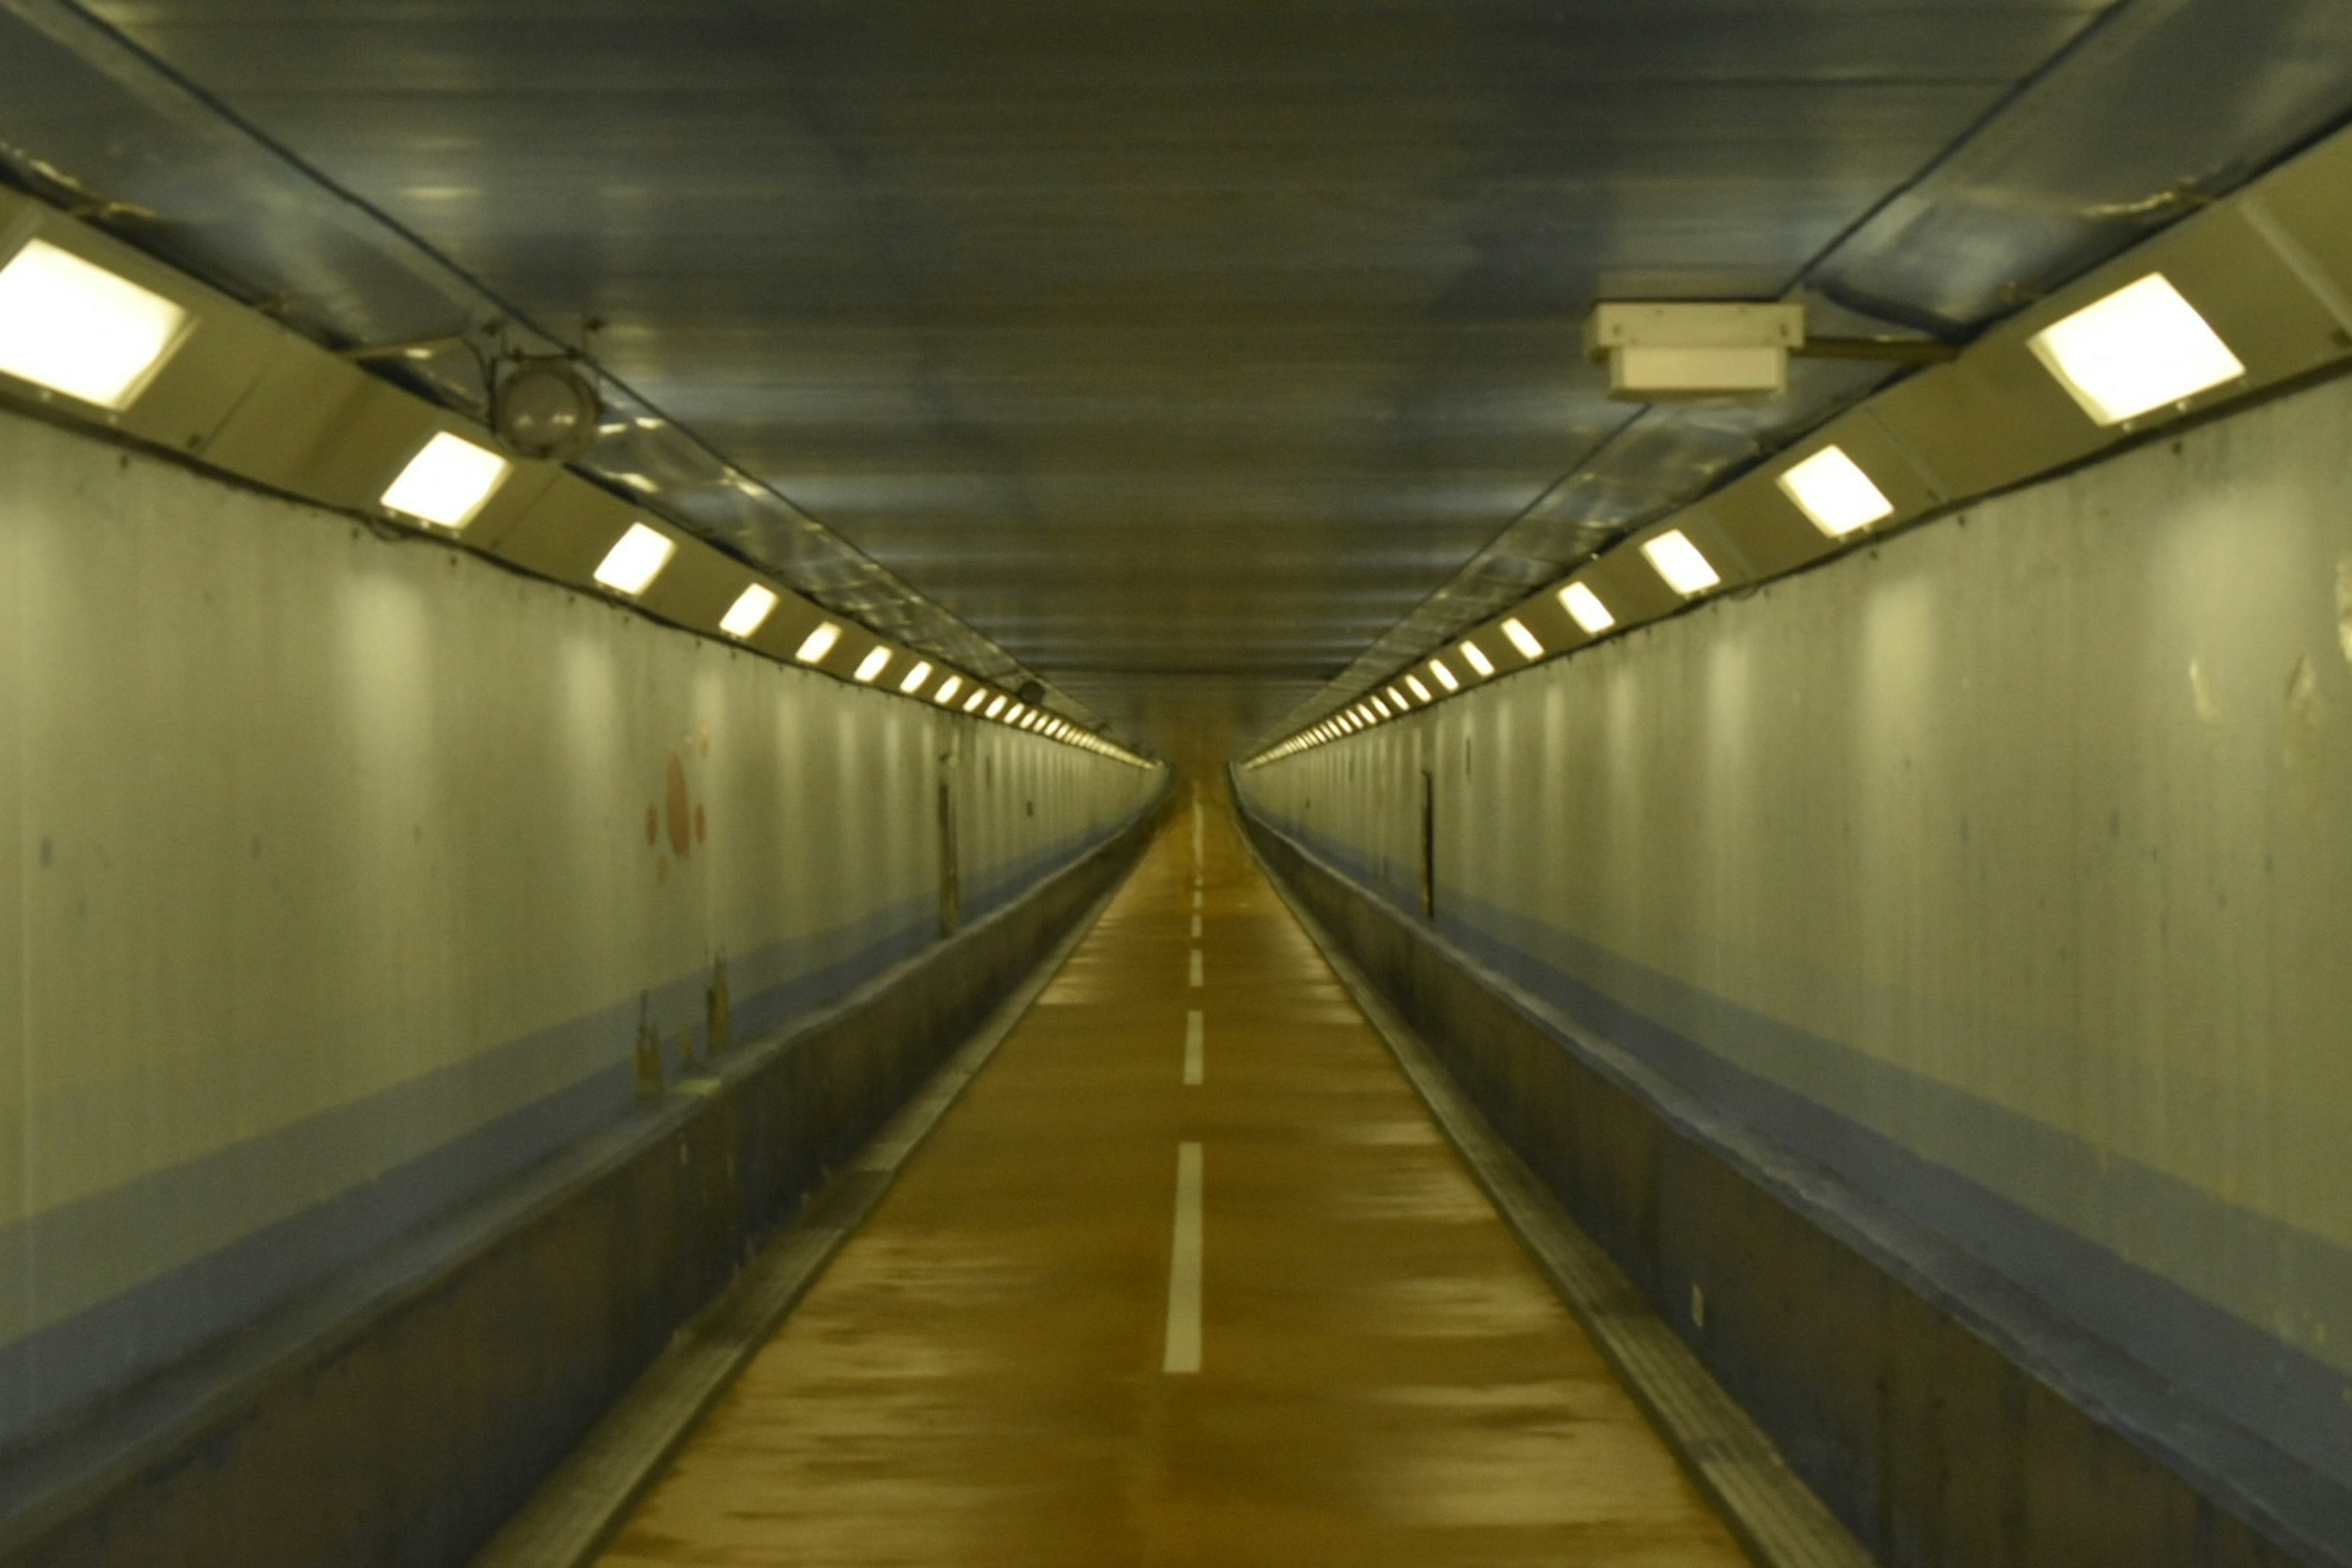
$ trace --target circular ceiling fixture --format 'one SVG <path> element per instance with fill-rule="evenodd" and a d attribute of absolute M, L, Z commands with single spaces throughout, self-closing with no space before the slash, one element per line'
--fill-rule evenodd
<path fill-rule="evenodd" d="M 565 358 L 523 358 L 513 364 L 499 381 L 494 405 L 494 424 L 499 437 L 525 457 L 567 461 L 585 455 L 596 439 L 604 405 L 593 386 Z"/>

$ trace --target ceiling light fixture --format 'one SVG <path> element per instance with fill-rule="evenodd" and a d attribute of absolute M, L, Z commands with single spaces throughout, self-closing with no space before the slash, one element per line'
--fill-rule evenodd
<path fill-rule="evenodd" d="M 2067 316 L 2028 340 L 2030 349 L 2097 425 L 2113 426 L 2243 375 L 2246 368 L 2198 311 L 2161 273 L 2152 273 Z"/>
<path fill-rule="evenodd" d="M 1433 658 L 1429 661 L 1428 668 L 1448 692 L 1457 691 L 1460 688 L 1460 680 L 1442 659 Z"/>
<path fill-rule="evenodd" d="M 1719 574 L 1692 542 L 1678 530 L 1670 530 L 1642 543 L 1640 552 L 1672 589 L 1688 598 L 1719 584 Z"/>
<path fill-rule="evenodd" d="M 838 625 L 828 621 L 822 623 L 807 635 L 795 651 L 795 659 L 806 664 L 815 664 L 822 660 L 836 644 L 843 630 Z"/>
<path fill-rule="evenodd" d="M 380 499 L 385 509 L 451 530 L 463 530 L 480 512 L 510 469 L 509 462 L 493 451 L 446 431 L 435 434 L 413 457 Z"/>
<path fill-rule="evenodd" d="M 919 660 L 900 680 L 898 689 L 903 694 L 913 695 L 928 681 L 934 667 L 927 660 Z"/>
<path fill-rule="evenodd" d="M 968 713 L 972 712 L 987 700 L 991 694 L 987 688 L 975 686 L 962 705 L 962 711 Z"/>
<path fill-rule="evenodd" d="M 985 710 L 984 717 L 991 720 L 997 719 L 1011 700 L 1003 694 L 998 694 Z"/>
<path fill-rule="evenodd" d="M 114 412 L 127 408 L 193 331 L 194 319 L 184 308 L 45 240 L 33 239 L 23 246 L 0 271 L 0 372 Z"/>
<path fill-rule="evenodd" d="M 1546 650 L 1540 640 L 1518 619 L 1511 618 L 1504 621 L 1501 627 L 1507 637 L 1525 658 L 1533 661 L 1541 658 Z"/>
<path fill-rule="evenodd" d="M 748 638 L 761 627 L 779 603 L 779 596 L 772 590 L 762 585 L 755 584 L 745 587 L 719 624 L 722 631 L 738 638 Z"/>
<path fill-rule="evenodd" d="M 610 549 L 593 574 L 595 582 L 625 596 L 641 594 L 658 575 L 676 552 L 676 542 L 657 531 L 641 522 L 633 523 Z"/>
<path fill-rule="evenodd" d="M 1404 678 L 1404 684 L 1417 700 L 1425 704 L 1433 700 L 1429 689 L 1415 676 L 1407 674 Z"/>
<path fill-rule="evenodd" d="M 1485 652 L 1475 642 L 1465 641 L 1458 646 L 1458 650 L 1467 665 L 1482 679 L 1491 677 L 1495 672 L 1496 668 Z"/>
<path fill-rule="evenodd" d="M 1615 626 L 1615 617 L 1594 591 L 1582 583 L 1572 583 L 1559 591 L 1557 597 L 1563 607 L 1588 636 L 1598 636 Z"/>
<path fill-rule="evenodd" d="M 891 651 L 887 646 L 877 646 L 866 654 L 853 672 L 853 679 L 859 683 L 870 683 L 878 678 L 888 664 L 892 656 Z"/>
<path fill-rule="evenodd" d="M 1893 514 L 1895 506 L 1864 472 L 1839 446 L 1830 445 L 1780 474 L 1776 484 L 1823 533 L 1841 540 Z"/>
<path fill-rule="evenodd" d="M 942 706 L 950 705 L 963 685 L 961 677 L 950 673 L 933 694 L 933 700 Z"/>

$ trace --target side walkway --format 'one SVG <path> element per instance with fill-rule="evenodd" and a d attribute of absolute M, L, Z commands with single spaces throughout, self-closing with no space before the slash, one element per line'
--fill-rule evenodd
<path fill-rule="evenodd" d="M 1178 812 L 1096 929 L 772 1342 L 722 1399 L 601 1561 L 611 1568 L 655 1565 L 1103 1564 L 1737 1564 L 1744 1560 L 1456 1159 L 1378 1039 L 1250 860 L 1221 811 Z"/>

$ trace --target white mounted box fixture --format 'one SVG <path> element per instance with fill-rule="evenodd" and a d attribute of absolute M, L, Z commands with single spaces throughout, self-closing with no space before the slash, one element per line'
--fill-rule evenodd
<path fill-rule="evenodd" d="M 640 595 L 666 567 L 677 551 L 676 542 L 654 528 L 635 522 L 615 542 L 593 572 L 594 582 L 622 595 Z"/>
<path fill-rule="evenodd" d="M 462 530 L 483 510 L 512 466 L 496 452 L 446 431 L 436 433 L 414 455 L 381 497 L 381 504 L 389 510 L 454 531 Z"/>
<path fill-rule="evenodd" d="M 1501 627 L 1507 637 L 1525 658 L 1533 661 L 1541 658 L 1546 652 L 1545 647 L 1530 629 L 1516 617 L 1503 621 Z"/>
<path fill-rule="evenodd" d="M 934 667 L 927 660 L 919 660 L 899 681 L 899 689 L 902 694 L 913 695 L 928 681 Z"/>
<path fill-rule="evenodd" d="M 1608 362 L 1610 395 L 1619 400 L 1653 403 L 1728 396 L 1767 396 L 1785 388 L 1789 353 L 1805 342 L 1805 312 L 1802 304 L 1748 302 L 1637 301 L 1599 303 L 1585 322 L 1585 347 L 1589 359 Z"/>
<path fill-rule="evenodd" d="M 1791 467 L 1777 478 L 1778 486 L 1824 534 L 1841 540 L 1893 514 L 1894 504 L 1861 468 L 1839 447 L 1832 444 Z"/>
<path fill-rule="evenodd" d="M 887 667 L 892 656 L 887 646 L 877 646 L 869 651 L 853 671 L 853 679 L 859 683 L 870 683 L 877 679 Z"/>
<path fill-rule="evenodd" d="M 2242 376 L 2247 369 L 2207 321 L 2161 272 L 2151 273 L 2057 321 L 2028 340 L 2028 346 L 2096 424 L 2110 426 Z"/>
<path fill-rule="evenodd" d="M 129 406 L 194 329 L 194 317 L 181 305 L 44 239 L 33 238 L 21 247 L 0 270 L 0 372 L 118 414 Z"/>
<path fill-rule="evenodd" d="M 1467 665 L 1482 679 L 1493 676 L 1496 668 L 1485 652 L 1474 642 L 1465 641 L 1458 646 L 1458 650 Z"/>
<path fill-rule="evenodd" d="M 746 587 L 736 599 L 720 621 L 720 630 L 738 638 L 748 638 L 757 631 L 777 606 L 780 596 L 763 585 L 755 584 Z"/>
<path fill-rule="evenodd" d="M 933 695 L 933 700 L 943 707 L 952 704 L 963 684 L 961 677 L 950 673 L 942 681 Z"/>

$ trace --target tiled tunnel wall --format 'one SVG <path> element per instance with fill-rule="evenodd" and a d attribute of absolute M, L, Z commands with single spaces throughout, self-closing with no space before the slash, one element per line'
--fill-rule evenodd
<path fill-rule="evenodd" d="M 1419 715 L 1237 775 L 1248 808 L 1370 899 L 1544 1012 L 1562 1036 L 1604 1040 L 1709 1121 L 1806 1173 L 1790 1202 L 1823 1205 L 1929 1270 L 1956 1311 L 2012 1320 L 2021 1300 L 2078 1402 L 2137 1378 L 2184 1418 L 2164 1458 L 2294 1516 L 2281 1540 L 2352 1538 L 2352 381 L 2303 390 L 1929 522 L 1816 569 L 1500 679 Z M 1661 1256 L 1669 1219 L 1618 1247 L 1695 1340 L 1738 1332 L 1690 1323 L 1686 1289 L 1736 1259 Z M 1423 912 L 1424 795 L 1433 801 L 1433 920 Z M 1814 1453 L 1817 1481 L 1888 1458 Z M 1804 1461 L 1806 1415 L 1793 1410 L 1780 1436 Z"/>
<path fill-rule="evenodd" d="M 1159 786 L 1158 773 L 775 663 L 427 542 L 245 489 L 29 417 L 0 415 L 0 822 L 18 851 L 0 866 L 1 1046 L 0 1267 L 0 1447 L 38 1432 L 419 1223 L 631 1111 L 640 1027 L 657 1029 L 672 1078 L 709 1051 L 709 993 L 722 963 L 735 1040 L 756 1038 L 940 941 L 942 924 L 942 788 L 951 805 L 960 919 L 977 920 L 1117 831 Z"/>

